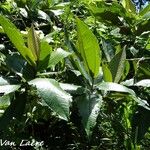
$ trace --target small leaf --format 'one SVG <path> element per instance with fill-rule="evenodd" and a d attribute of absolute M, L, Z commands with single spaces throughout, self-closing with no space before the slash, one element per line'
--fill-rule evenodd
<path fill-rule="evenodd" d="M 99 69 L 101 58 L 100 49 L 97 38 L 95 36 L 89 29 L 87 25 L 79 19 L 78 18 L 76 19 L 77 23 L 77 27 L 78 41 L 79 51 L 81 55 L 84 62 L 84 64 L 86 68 L 90 75 L 91 75 L 90 73 L 94 74 L 91 76 L 96 77 L 97 77 L 99 73 Z"/>
<path fill-rule="evenodd" d="M 40 50 L 40 43 L 39 38 L 35 31 L 33 24 L 30 29 L 28 31 L 28 48 L 32 51 L 32 55 L 33 54 L 36 61 L 39 60 Z"/>
<path fill-rule="evenodd" d="M 40 55 L 38 65 L 38 70 L 43 70 L 47 69 L 50 58 L 50 53 L 51 55 L 52 47 L 47 43 L 49 42 L 42 41 L 40 44 Z"/>
<path fill-rule="evenodd" d="M 48 67 L 53 67 L 58 63 L 68 56 L 72 54 L 69 52 L 67 52 L 60 48 L 58 48 L 58 49 L 52 52 L 50 58 L 48 65 Z"/>
<path fill-rule="evenodd" d="M 103 73 L 103 77 L 105 82 L 112 82 L 112 75 L 108 67 L 108 65 L 103 63 L 102 66 Z"/>
<path fill-rule="evenodd" d="M 136 7 L 135 6 L 131 0 L 122 0 L 122 2 L 121 2 L 124 7 L 128 12 L 136 14 Z"/>
<path fill-rule="evenodd" d="M 72 97 L 67 93 L 59 86 L 58 82 L 52 79 L 46 79 L 38 78 L 29 82 L 29 84 L 36 86 L 37 90 L 39 95 L 42 99 L 52 110 L 58 114 L 61 119 L 68 120 L 69 118 L 69 112 L 70 102 L 72 101 Z"/>
<path fill-rule="evenodd" d="M 122 76 L 124 70 L 126 57 L 126 51 L 124 46 L 123 50 L 116 54 L 110 62 L 109 64 L 109 68 L 111 72 L 113 81 L 114 82 L 118 83 L 120 80 Z"/>

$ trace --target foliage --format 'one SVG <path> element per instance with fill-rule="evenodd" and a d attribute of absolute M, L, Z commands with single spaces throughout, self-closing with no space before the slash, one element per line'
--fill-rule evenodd
<path fill-rule="evenodd" d="M 45 1 L 31 0 L 33 1 L 26 0 L 12 1 L 6 0 L 0 4 L 1 11 L 0 18 L 0 37 L 2 42 L 0 44 L 0 109 L 0 127 L 1 139 L 7 139 L 13 141 L 17 144 L 15 148 L 19 148 L 19 144 L 22 139 L 27 139 L 31 141 L 44 141 L 43 149 L 87 149 L 91 150 L 102 149 L 124 149 L 128 150 L 141 149 L 148 149 L 150 145 L 149 139 L 150 135 L 149 131 L 150 123 L 149 115 L 150 107 L 149 95 L 150 89 L 150 70 L 149 66 L 150 54 L 150 28 L 149 30 L 150 17 L 149 12 L 150 4 L 138 12 L 132 1 L 128 0 L 119 1 L 115 0 L 111 2 L 94 0 L 62 1 L 44 0 Z M 39 149 L 39 147 L 30 146 L 31 149 Z"/>

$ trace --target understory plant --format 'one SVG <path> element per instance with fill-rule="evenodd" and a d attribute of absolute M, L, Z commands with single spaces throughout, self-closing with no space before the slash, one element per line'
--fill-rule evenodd
<path fill-rule="evenodd" d="M 43 132 L 47 138 L 44 148 L 55 149 L 87 149 L 91 150 L 104 149 L 124 149 L 128 150 L 143 149 L 150 145 L 146 140 L 150 138 L 149 133 L 149 128 L 150 124 L 149 113 L 150 109 L 149 104 L 150 72 L 149 61 L 150 49 L 149 24 L 150 20 L 149 15 L 150 5 L 148 5 L 138 13 L 133 3 L 129 0 L 115 1 L 110 3 L 103 1 L 91 1 L 81 0 L 80 3 L 75 2 L 55 3 L 53 1 L 40 3 L 40 1 L 31 3 L 25 2 L 19 3 L 15 3 L 19 8 L 20 12 L 26 14 L 30 14 L 30 16 L 23 16 L 23 17 L 35 19 L 32 14 L 33 12 L 37 15 L 39 23 L 41 18 L 46 22 L 48 21 L 53 26 L 52 33 L 43 32 L 39 28 L 38 22 L 34 22 L 23 31 L 12 22 L 10 15 L 8 20 L 4 13 L 0 15 L 0 33 L 8 38 L 8 42 L 12 44 L 9 52 L 4 45 L 4 50 L 0 54 L 1 75 L 0 80 L 0 108 L 1 112 L 0 123 L 0 131 L 3 138 L 10 138 L 11 133 L 15 138 L 18 145 L 21 138 L 30 138 L 35 141 L 41 140 L 39 137 L 45 138 L 40 134 L 40 136 L 36 134 L 37 125 L 42 127 Z M 59 137 L 55 133 L 62 125 L 64 130 L 69 127 L 68 131 L 61 130 L 62 133 L 61 138 L 66 137 L 64 144 L 70 136 L 73 140 L 66 146 L 62 144 L 60 147 L 54 146 L 47 134 L 53 132 L 56 141 Z M 17 128 L 20 129 L 19 133 L 24 133 L 28 132 L 29 135 L 17 135 Z M 56 131 L 49 131 L 50 126 Z M 53 125 L 58 125 L 58 128 L 54 129 Z M 3 53 L 5 49 L 8 53 Z M 49 16 L 53 17 L 52 21 Z M 145 147 L 142 142 L 146 143 Z M 51 10 L 47 12 L 47 8 Z M 30 129 L 33 132 L 29 133 Z M 47 130 L 45 132 L 45 125 Z M 51 121 L 51 124 L 47 123 Z"/>

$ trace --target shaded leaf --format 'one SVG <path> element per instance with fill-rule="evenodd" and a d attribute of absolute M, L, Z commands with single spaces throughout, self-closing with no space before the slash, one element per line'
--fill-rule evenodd
<path fill-rule="evenodd" d="M 91 136 L 92 132 L 93 129 L 96 124 L 96 120 L 98 116 L 100 108 L 102 101 L 102 97 L 99 95 L 90 95 L 90 96 L 87 94 L 85 94 L 76 98 L 77 104 L 79 111 L 80 114 L 82 118 L 82 122 L 86 132 L 89 138 Z"/>
<path fill-rule="evenodd" d="M 31 66 L 28 64 L 27 63 L 23 58 L 23 57 L 19 55 L 16 53 L 12 54 L 14 55 L 8 55 L 6 58 L 6 63 L 7 65 L 10 69 L 11 70 L 19 75 L 24 77 L 24 78 L 28 80 L 29 79 L 33 79 L 35 76 L 36 72 L 33 66 Z"/>
<path fill-rule="evenodd" d="M 13 117 L 19 120 L 20 120 L 24 111 L 26 102 L 26 93 L 21 93 L 23 94 L 16 95 L 16 99 L 12 101 L 10 105 L 6 110 L 3 115 L 0 119 L 0 130 L 6 129 L 7 127 L 10 123 L 13 118 Z"/>
<path fill-rule="evenodd" d="M 126 51 L 124 46 L 123 50 L 116 54 L 110 62 L 109 64 L 109 68 L 111 72 L 113 81 L 114 82 L 118 83 L 120 80 L 122 76 L 124 70 L 126 57 Z"/>

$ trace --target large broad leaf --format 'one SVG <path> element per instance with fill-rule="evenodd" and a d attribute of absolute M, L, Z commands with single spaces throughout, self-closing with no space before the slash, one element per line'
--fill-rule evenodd
<path fill-rule="evenodd" d="M 40 52 L 40 43 L 39 38 L 36 32 L 35 31 L 33 24 L 30 29 L 28 31 L 28 42 L 27 42 L 28 44 L 28 48 L 31 50 L 34 57 L 36 61 L 39 60 Z"/>
<path fill-rule="evenodd" d="M 139 105 L 143 107 L 148 110 L 150 110 L 150 108 L 147 102 L 146 101 L 141 99 L 142 98 L 137 97 L 135 92 L 131 89 L 124 86 L 120 84 L 109 82 L 103 82 L 99 84 L 97 84 L 97 88 L 100 90 L 108 91 L 121 92 L 130 94 L 131 96 L 138 104 Z"/>
<path fill-rule="evenodd" d="M 101 61 L 101 53 L 98 42 L 97 38 L 95 36 L 90 30 L 86 24 L 79 19 L 77 17 L 77 26 L 78 42 L 78 48 L 81 55 L 83 59 L 84 63 L 86 67 L 90 74 L 91 72 L 93 77 L 97 77 L 97 76 L 99 72 L 99 68 Z"/>
<path fill-rule="evenodd" d="M 52 79 L 46 79 L 38 78 L 29 82 L 29 84 L 36 86 L 37 90 L 39 95 L 46 104 L 55 112 L 59 115 L 59 117 L 65 120 L 68 120 L 69 118 L 69 111 L 70 103 L 72 99 L 70 95 L 63 90 L 62 89 L 56 81 Z"/>
<path fill-rule="evenodd" d="M 113 81 L 114 82 L 118 83 L 120 80 L 122 76 L 124 70 L 126 57 L 126 51 L 124 47 L 123 50 L 116 54 L 110 62 L 109 64 L 109 68 L 111 72 Z"/>
<path fill-rule="evenodd" d="M 102 104 L 102 97 L 99 95 L 91 95 L 85 94 L 76 98 L 77 104 L 79 111 L 80 114 L 82 118 L 82 122 L 86 132 L 89 138 L 91 136 L 92 132 L 92 130 L 96 124 L 96 120 L 98 116 L 101 104 Z"/>
<path fill-rule="evenodd" d="M 30 49 L 27 48 L 24 42 L 24 40 L 20 32 L 15 26 L 14 24 L 9 21 L 9 20 L 4 17 L 5 16 L 0 15 L 0 23 L 4 30 L 7 35 L 11 41 L 20 53 L 28 62 L 30 64 L 34 66 L 36 65 L 34 56 L 33 55 Z"/>
<path fill-rule="evenodd" d="M 25 108 L 26 100 L 26 95 L 27 97 L 26 93 L 24 93 L 16 95 L 16 99 L 12 101 L 10 105 L 6 110 L 3 115 L 0 119 L 0 130 L 3 130 L 7 128 L 7 127 L 10 123 L 13 118 L 13 117 L 19 120 L 20 119 L 21 119 L 23 113 Z"/>
<path fill-rule="evenodd" d="M 52 52 L 50 58 L 48 65 L 48 67 L 54 67 L 57 63 L 61 61 L 72 53 L 68 52 L 67 52 L 60 48 L 58 48 L 58 49 Z"/>
<path fill-rule="evenodd" d="M 67 37 L 67 33 L 65 34 L 66 38 L 66 41 L 68 48 L 71 53 L 73 53 L 70 58 L 70 60 L 74 68 L 74 69 L 78 69 L 80 72 L 89 83 L 92 84 L 92 79 L 90 75 L 88 74 L 85 68 L 83 63 L 80 58 L 80 55 L 78 55 L 78 52 L 75 46 Z"/>

